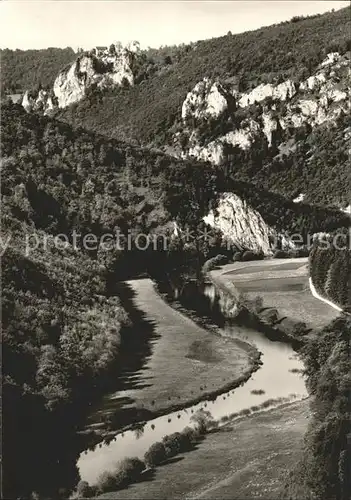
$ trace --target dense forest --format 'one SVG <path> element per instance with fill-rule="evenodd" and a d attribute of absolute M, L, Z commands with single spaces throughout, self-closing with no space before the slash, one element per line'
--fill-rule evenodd
<path fill-rule="evenodd" d="M 342 212 L 313 205 L 293 203 L 276 194 L 261 190 L 246 182 L 239 181 L 224 167 L 215 167 L 197 162 L 179 160 L 156 151 L 135 147 L 79 129 L 73 129 L 68 125 L 50 118 L 26 113 L 21 106 L 8 103 L 2 109 L 3 198 L 6 202 L 4 214 L 8 213 L 22 221 L 33 222 L 36 228 L 52 233 L 70 233 L 74 228 L 84 233 L 93 232 L 98 235 L 114 230 L 116 226 L 125 234 L 129 229 L 137 232 L 163 230 L 175 219 L 184 227 L 196 228 L 211 208 L 215 208 L 220 192 L 231 191 L 245 199 L 252 207 L 260 212 L 267 224 L 279 230 L 307 235 L 320 231 L 328 231 L 349 226 L 349 217 Z"/>
<path fill-rule="evenodd" d="M 346 233 L 342 239 L 340 234 L 339 239 L 335 241 L 336 245 L 331 244 L 329 248 L 324 248 L 322 244 L 317 242 L 310 253 L 310 275 L 314 285 L 319 293 L 344 309 L 351 310 L 351 251 L 349 245 L 349 239 Z M 343 249 L 337 249 L 339 248 L 346 247 Z"/>
<path fill-rule="evenodd" d="M 52 86 L 57 75 L 60 70 L 69 63 L 74 61 L 77 55 L 72 48 L 64 48 L 66 49 L 56 48 L 51 48 L 39 50 L 16 50 L 4 49 L 0 51 L 1 71 L 1 94 L 12 94 L 21 93 L 39 85 L 45 88 Z"/>
<path fill-rule="evenodd" d="M 66 498 L 79 479 L 75 463 L 83 444 L 76 432 L 83 420 L 88 407 L 108 381 L 108 374 L 119 365 L 120 350 L 123 345 L 123 332 L 128 326 L 128 317 L 117 296 L 111 297 L 106 293 L 105 279 L 97 262 L 71 249 L 60 249 L 53 245 L 53 238 L 16 219 L 6 218 L 2 225 L 3 234 L 11 236 L 11 242 L 2 258 L 2 329 L 3 369 L 3 427 L 4 431 L 3 450 L 3 488 L 4 498 L 29 498 L 31 493 L 36 491 L 41 497 Z M 28 235 L 41 239 L 47 237 L 48 245 L 45 249 L 41 246 L 27 256 L 23 249 L 23 239 Z"/>
<path fill-rule="evenodd" d="M 351 449 L 350 444 L 351 433 L 350 418 L 350 381 L 351 365 L 350 348 L 351 320 L 349 316 L 344 316 L 337 319 L 306 345 L 303 354 L 307 378 L 307 385 L 311 395 L 311 403 L 312 415 L 305 441 L 303 458 L 291 474 L 283 497 L 292 500 L 300 500 L 300 498 L 338 500 L 348 500 L 350 492 Z"/>

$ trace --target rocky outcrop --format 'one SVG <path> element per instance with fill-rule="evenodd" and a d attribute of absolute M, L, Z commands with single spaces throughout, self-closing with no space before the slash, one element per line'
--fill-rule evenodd
<path fill-rule="evenodd" d="M 71 65 L 61 71 L 55 80 L 52 91 L 48 91 L 40 90 L 36 96 L 29 96 L 28 91 L 24 96 L 22 102 L 23 107 L 28 111 L 35 110 L 42 105 L 44 113 L 48 113 L 55 108 L 64 108 L 82 99 L 90 88 L 94 86 L 101 89 L 111 87 L 134 84 L 133 66 L 136 59 L 139 55 L 140 50 L 138 42 L 133 42 L 124 47 L 119 44 L 112 44 L 109 48 L 103 49 L 96 48 L 79 56 Z"/>
<path fill-rule="evenodd" d="M 297 86 L 291 79 L 277 85 L 269 84 L 262 84 L 246 93 L 239 93 L 236 88 L 230 88 L 230 84 L 226 83 L 225 90 L 219 81 L 213 82 L 207 78 L 197 84 L 187 96 L 182 107 L 182 117 L 185 128 L 182 133 L 188 134 L 188 140 L 180 155 L 184 158 L 193 157 L 220 165 L 226 157 L 227 151 L 226 146 L 237 146 L 244 150 L 249 148 L 260 134 L 265 136 L 269 147 L 273 145 L 273 135 L 279 140 L 277 132 L 280 131 L 280 136 L 284 136 L 284 131 L 293 128 L 299 128 L 306 125 L 313 127 L 329 122 L 335 122 L 341 113 L 350 113 L 350 59 L 348 54 L 342 56 L 337 53 L 330 53 L 320 65 L 315 73 Z M 206 143 L 203 133 L 198 134 L 198 127 L 203 129 L 203 123 L 210 119 L 228 123 L 224 128 L 234 129 Z M 238 108 L 241 116 L 244 109 L 261 102 L 261 114 L 250 120 L 250 109 L 246 118 L 237 120 L 235 112 Z M 189 116 L 195 120 L 189 121 Z M 177 143 L 177 135 L 174 142 Z"/>
<path fill-rule="evenodd" d="M 246 201 L 242 199 L 234 193 L 223 193 L 216 209 L 211 211 L 204 219 L 205 223 L 221 232 L 224 238 L 231 243 L 242 249 L 248 249 L 270 255 L 278 239 L 282 243 L 284 248 L 292 248 L 293 244 L 286 239 L 281 237 L 277 232 L 266 223 L 260 213 L 248 205 Z"/>
<path fill-rule="evenodd" d="M 230 132 L 209 143 L 205 146 L 200 146 L 197 142 L 196 133 L 191 138 L 189 144 L 194 144 L 189 149 L 187 153 L 183 155 L 184 157 L 191 156 L 204 161 L 209 161 L 215 164 L 220 164 L 223 158 L 223 153 L 226 146 L 237 146 L 244 150 L 250 148 L 255 137 L 260 129 L 260 125 L 253 120 L 248 120 L 240 129 Z"/>
<path fill-rule="evenodd" d="M 297 197 L 293 199 L 293 202 L 296 203 L 300 203 L 304 201 L 305 195 L 302 193 L 300 193 Z"/>
<path fill-rule="evenodd" d="M 225 91 L 221 85 L 217 83 L 212 83 L 209 78 L 204 78 L 204 80 L 198 83 L 191 92 L 188 93 L 182 105 L 182 119 L 185 120 L 190 117 L 198 118 L 217 117 L 219 116 L 227 109 L 228 105 Z"/>
<path fill-rule="evenodd" d="M 284 100 L 291 99 L 296 93 L 296 88 L 294 82 L 290 80 L 288 80 L 276 86 L 269 84 L 262 84 L 254 88 L 251 92 L 242 94 L 238 101 L 239 107 L 246 107 L 250 105 L 264 101 L 267 97 L 277 100 L 286 101 Z"/>
<path fill-rule="evenodd" d="M 25 92 L 22 99 L 22 105 L 27 112 L 34 111 L 42 111 L 46 114 L 50 114 L 50 112 L 57 108 L 57 100 L 55 96 L 52 91 L 48 91 L 40 89 L 36 95 L 28 91 Z"/>

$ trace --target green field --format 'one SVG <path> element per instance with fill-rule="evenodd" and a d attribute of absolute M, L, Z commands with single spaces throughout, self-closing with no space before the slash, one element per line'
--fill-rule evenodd
<path fill-rule="evenodd" d="M 178 499 L 183 498 L 228 499 L 235 500 L 260 498 L 267 499 L 279 499 L 281 488 L 288 470 L 292 468 L 300 457 L 302 450 L 303 436 L 306 430 L 309 416 L 308 401 L 305 400 L 245 418 L 232 424 L 230 423 L 216 433 L 207 435 L 195 450 L 175 458 L 173 462 L 157 468 L 153 474 L 144 481 L 118 492 L 105 494 L 99 498 L 128 499 Z"/>
<path fill-rule="evenodd" d="M 223 287 L 228 289 L 232 294 L 234 287 L 237 292 L 243 292 L 250 300 L 258 296 L 263 299 L 263 307 L 266 311 L 271 308 L 277 309 L 279 314 L 279 327 L 291 333 L 295 323 L 303 321 L 309 328 L 319 331 L 338 316 L 338 312 L 314 297 L 310 291 L 308 281 L 308 267 L 306 258 L 293 259 L 265 260 L 258 263 L 254 261 L 245 263 L 240 262 L 224 266 L 220 269 L 211 272 L 212 277 Z"/>

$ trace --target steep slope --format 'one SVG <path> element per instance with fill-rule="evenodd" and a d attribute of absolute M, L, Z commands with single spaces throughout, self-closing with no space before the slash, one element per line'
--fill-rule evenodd
<path fill-rule="evenodd" d="M 73 61 L 77 55 L 72 48 L 50 48 L 39 50 L 12 50 L 8 49 L 0 50 L 1 72 L 0 80 L 1 86 L 1 94 L 7 94 L 22 93 L 27 89 L 32 89 L 40 84 L 44 87 L 51 87 L 59 71 L 65 66 Z"/>
<path fill-rule="evenodd" d="M 222 37 L 198 42 L 192 45 L 187 54 L 176 63 L 155 74 L 127 92 L 119 91 L 105 95 L 101 102 L 92 107 L 87 103 L 82 103 L 64 112 L 62 118 L 74 123 L 114 137 L 126 137 L 142 143 L 164 144 L 166 138 L 171 139 L 167 131 L 180 117 L 182 103 L 190 90 L 206 76 L 210 77 L 217 76 L 221 79 L 233 78 L 238 82 L 241 91 L 247 91 L 261 83 L 273 83 L 277 78 L 288 79 L 302 78 L 311 75 L 328 53 L 337 51 L 343 54 L 349 49 L 350 12 L 347 8 L 339 11 L 303 19 L 303 18 L 245 33 L 233 35 L 229 34 Z"/>
<path fill-rule="evenodd" d="M 123 86 L 134 85 L 135 68 L 139 66 L 137 61 L 142 59 L 138 42 L 132 42 L 126 46 L 111 44 L 109 48 L 104 49 L 94 48 L 89 52 L 81 53 L 72 64 L 67 66 L 59 72 L 53 84 L 52 90 L 26 91 L 23 97 L 22 104 L 27 111 L 40 110 L 45 114 L 51 113 L 58 108 L 64 108 L 81 100 L 90 92 L 97 89 L 102 90 Z"/>
<path fill-rule="evenodd" d="M 348 160 L 351 145 L 350 126 L 351 83 L 350 52 L 342 56 L 336 52 L 328 54 L 311 76 L 299 82 L 288 80 L 279 84 L 262 84 L 247 92 L 239 92 L 236 84 L 206 78 L 197 84 L 188 94 L 182 105 L 182 120 L 174 134 L 173 149 L 184 157 L 192 157 L 223 166 L 229 171 L 242 178 L 281 192 L 293 199 L 300 193 L 305 201 L 337 204 L 341 209 L 349 205 L 349 187 L 351 183 L 351 170 Z"/>
<path fill-rule="evenodd" d="M 187 96 L 182 105 L 182 129 L 175 137 L 175 143 L 180 132 L 183 145 L 183 155 L 192 156 L 217 164 L 227 161 L 233 148 L 249 149 L 261 135 L 266 140 L 268 148 L 277 148 L 288 139 L 292 130 L 302 128 L 311 130 L 315 126 L 330 122 L 334 123 L 340 116 L 349 114 L 350 106 L 350 89 L 351 77 L 349 53 L 342 56 L 337 52 L 328 54 L 321 63 L 314 74 L 307 79 L 297 83 L 288 80 L 277 85 L 262 84 L 243 94 L 237 90 L 237 86 L 229 83 L 211 82 L 207 78 L 197 84 Z M 223 135 L 225 129 L 229 130 Z"/>
<path fill-rule="evenodd" d="M 70 126 L 44 116 L 25 112 L 21 106 L 8 103 L 2 107 L 2 188 L 4 205 L 3 214 L 15 217 L 47 232 L 70 234 L 74 228 L 83 234 L 93 232 L 98 238 L 107 233 L 114 233 L 118 227 L 123 234 L 154 233 L 169 234 L 175 220 L 182 229 L 204 229 L 203 218 L 221 206 L 221 193 L 230 193 L 238 202 L 237 207 L 233 206 L 231 217 L 233 228 L 231 234 L 222 237 L 231 241 L 232 245 L 254 248 L 262 238 L 258 230 L 254 240 L 239 241 L 240 225 L 245 223 L 255 211 L 259 220 L 276 232 L 300 233 L 304 239 L 315 232 L 332 230 L 338 227 L 348 227 L 350 220 L 346 213 L 287 201 L 283 197 L 257 188 L 251 184 L 238 181 L 220 169 L 193 161 L 179 160 L 156 151 L 135 147 L 81 130 L 74 130 Z M 196 242 L 208 246 L 208 242 L 200 239 Z M 252 234 L 256 233 L 256 224 L 252 223 Z M 131 252 L 125 252 L 125 259 L 131 258 Z"/>

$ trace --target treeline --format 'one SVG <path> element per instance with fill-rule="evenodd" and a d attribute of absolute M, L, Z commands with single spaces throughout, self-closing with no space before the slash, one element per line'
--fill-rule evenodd
<path fill-rule="evenodd" d="M 310 276 L 317 291 L 324 297 L 337 304 L 345 310 L 351 310 L 351 252 L 349 244 L 349 238 L 347 234 L 340 234 L 338 240 L 333 239 L 337 245 L 333 245 L 332 239 L 325 239 L 324 244 L 328 244 L 329 248 L 325 248 L 322 243 L 316 244 L 310 253 Z M 341 251 L 338 247 L 345 246 L 346 248 Z"/>
<path fill-rule="evenodd" d="M 307 386 L 311 395 L 311 420 L 305 437 L 303 458 L 288 479 L 283 497 L 291 500 L 310 499 L 325 500 L 348 500 L 351 487 L 351 456 L 350 439 L 351 435 L 350 416 L 350 390 L 349 383 L 351 368 L 350 347 L 351 321 L 349 317 L 344 316 L 337 319 L 306 345 L 303 352 L 307 378 Z"/>
<path fill-rule="evenodd" d="M 14 50 L 6 49 L 0 50 L 1 68 L 1 78 L 0 82 L 2 94 L 13 94 L 20 93 L 38 86 L 40 84 L 44 87 L 52 87 L 55 79 L 59 71 L 65 66 L 76 58 L 76 54 L 72 48 L 68 47 L 64 49 L 58 48 L 52 48 L 36 50 Z"/>
<path fill-rule="evenodd" d="M 338 51 L 343 54 L 350 49 L 349 35 L 350 27 L 349 7 L 338 11 L 263 28 L 254 31 L 233 35 L 229 33 L 225 36 L 198 42 L 176 62 L 170 65 L 165 65 L 165 70 L 153 74 L 139 85 L 102 96 L 101 101 L 94 104 L 84 100 L 62 111 L 61 118 L 77 126 L 81 126 L 112 137 L 123 138 L 143 144 L 163 145 L 170 136 L 169 130 L 180 117 L 181 107 L 187 93 L 201 80 L 206 76 L 218 76 L 223 80 L 236 77 L 242 92 L 263 82 L 276 82 L 289 78 L 298 79 L 303 75 L 310 75 L 329 52 Z"/>

